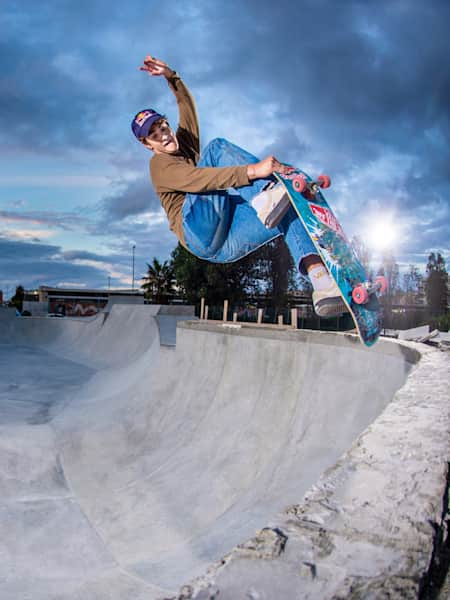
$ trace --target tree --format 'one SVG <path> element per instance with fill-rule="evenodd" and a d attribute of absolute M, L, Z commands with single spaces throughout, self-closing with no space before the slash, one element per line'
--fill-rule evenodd
<path fill-rule="evenodd" d="M 295 271 L 290 254 L 283 240 L 278 238 L 239 260 L 231 263 L 221 264 L 213 263 L 200 259 L 190 254 L 180 243 L 172 253 L 173 268 L 177 284 L 187 302 L 197 304 L 203 296 L 207 299 L 209 305 L 221 305 L 224 299 L 228 299 L 231 305 L 241 303 L 249 297 L 265 293 L 270 299 L 268 304 L 278 307 L 285 302 L 287 290 L 294 286 L 294 275 Z"/>
<path fill-rule="evenodd" d="M 287 302 L 287 292 L 295 288 L 296 274 L 294 264 L 290 253 L 283 239 L 279 237 L 264 246 L 255 254 L 254 259 L 258 268 L 261 286 L 266 292 L 268 299 L 268 306 L 273 307 L 276 315 Z"/>
<path fill-rule="evenodd" d="M 10 299 L 10 305 L 15 306 L 18 311 L 22 313 L 23 303 L 25 291 L 22 285 L 20 285 L 16 287 L 15 295 Z"/>
<path fill-rule="evenodd" d="M 351 243 L 355 251 L 358 258 L 365 270 L 370 277 L 371 271 L 370 266 L 371 256 L 370 251 L 363 241 L 360 237 L 356 235 L 352 238 Z"/>
<path fill-rule="evenodd" d="M 427 276 L 425 286 L 426 297 L 430 315 L 435 317 L 445 314 L 447 310 L 448 290 L 448 275 L 446 268 L 445 261 L 441 254 L 432 252 L 428 257 L 428 261 L 426 269 Z"/>
<path fill-rule="evenodd" d="M 391 251 L 386 251 L 382 257 L 382 263 L 378 272 L 378 275 L 382 275 L 386 278 L 388 285 L 388 289 L 385 296 L 387 304 L 391 305 L 395 297 L 399 291 L 399 281 L 400 277 L 398 264 L 396 262 L 395 257 Z"/>
<path fill-rule="evenodd" d="M 378 271 L 378 275 L 382 275 L 386 278 L 388 287 L 385 294 L 380 299 L 384 309 L 384 323 L 385 327 L 392 327 L 394 323 L 394 319 L 392 307 L 394 300 L 398 300 L 399 284 L 399 268 L 392 251 L 386 251 L 382 257 L 382 263 Z"/>
<path fill-rule="evenodd" d="M 171 261 L 177 286 L 180 293 L 189 304 L 196 304 L 206 293 L 207 286 L 206 283 L 206 262 L 199 259 L 189 252 L 179 243 L 171 255 Z"/>
<path fill-rule="evenodd" d="M 409 265 L 409 271 L 403 275 L 403 286 L 405 293 L 405 299 L 407 304 L 421 304 L 423 299 L 423 277 L 418 268 L 414 265 Z"/>
<path fill-rule="evenodd" d="M 172 253 L 172 261 L 175 278 L 180 291 L 187 302 L 194 304 L 198 303 L 202 297 L 206 297 L 210 305 L 221 304 L 227 298 L 231 304 L 242 301 L 248 294 L 255 293 L 255 282 L 258 278 L 257 270 L 252 253 L 238 261 L 224 264 L 214 263 L 200 259 L 189 252 L 179 243 Z"/>
<path fill-rule="evenodd" d="M 147 275 L 142 278 L 145 282 L 141 286 L 144 291 L 144 297 L 158 304 L 166 304 L 174 293 L 174 273 L 172 264 L 167 261 L 160 263 L 157 258 L 154 258 L 152 264 L 147 263 L 148 270 Z"/>

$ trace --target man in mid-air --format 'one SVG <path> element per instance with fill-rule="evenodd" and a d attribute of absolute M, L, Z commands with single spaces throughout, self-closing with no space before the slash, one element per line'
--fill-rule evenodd
<path fill-rule="evenodd" d="M 213 139 L 200 154 L 199 124 L 194 99 L 178 74 L 163 61 L 147 55 L 140 69 L 152 76 L 161 76 L 165 78 L 177 101 L 179 113 L 179 123 L 176 133 L 170 126 L 165 116 L 154 109 L 143 109 L 132 120 L 132 130 L 137 139 L 153 153 L 150 163 L 150 173 L 153 185 L 167 215 L 171 229 L 185 248 L 198 257 L 213 262 L 225 263 L 236 261 L 280 235 L 284 237 L 295 264 L 302 275 L 307 275 L 313 287 L 314 310 L 321 317 L 338 316 L 347 310 L 336 285 L 330 276 L 288 198 L 283 186 L 274 177 L 273 172 L 287 173 L 290 169 L 271 155 L 261 161 L 250 153 L 222 138 Z"/>

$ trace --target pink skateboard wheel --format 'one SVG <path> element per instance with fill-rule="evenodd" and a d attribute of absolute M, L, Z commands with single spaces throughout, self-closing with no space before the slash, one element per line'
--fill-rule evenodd
<path fill-rule="evenodd" d="M 324 189 L 330 187 L 331 183 L 330 177 L 326 175 L 320 175 L 317 180 L 318 183 L 320 187 Z"/>
<path fill-rule="evenodd" d="M 379 289 L 379 293 L 383 294 L 387 291 L 388 287 L 388 282 L 385 276 L 377 276 L 375 280 L 375 282 L 377 285 Z"/>
<path fill-rule="evenodd" d="M 352 298 L 356 304 L 363 304 L 367 302 L 369 298 L 369 294 L 367 290 L 364 286 L 360 285 L 354 288 L 352 292 Z"/>
<path fill-rule="evenodd" d="M 305 190 L 307 186 L 307 182 L 306 181 L 302 176 L 298 175 L 293 178 L 292 183 L 293 187 L 295 191 L 301 193 Z"/>

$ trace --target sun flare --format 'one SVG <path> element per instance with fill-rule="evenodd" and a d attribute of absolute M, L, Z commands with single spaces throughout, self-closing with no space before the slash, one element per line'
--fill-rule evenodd
<path fill-rule="evenodd" d="M 398 244 L 399 232 L 398 228 L 391 217 L 382 217 L 374 219 L 372 224 L 368 227 L 366 241 L 368 246 L 375 250 L 384 250 L 392 248 Z"/>

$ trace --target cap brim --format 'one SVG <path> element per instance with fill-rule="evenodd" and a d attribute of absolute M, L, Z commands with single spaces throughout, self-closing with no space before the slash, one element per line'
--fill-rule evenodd
<path fill-rule="evenodd" d="M 153 117 L 148 119 L 143 125 L 140 130 L 139 135 L 144 138 L 148 136 L 151 128 L 156 121 L 167 118 L 163 115 L 157 114 L 159 115 L 154 115 Z"/>

